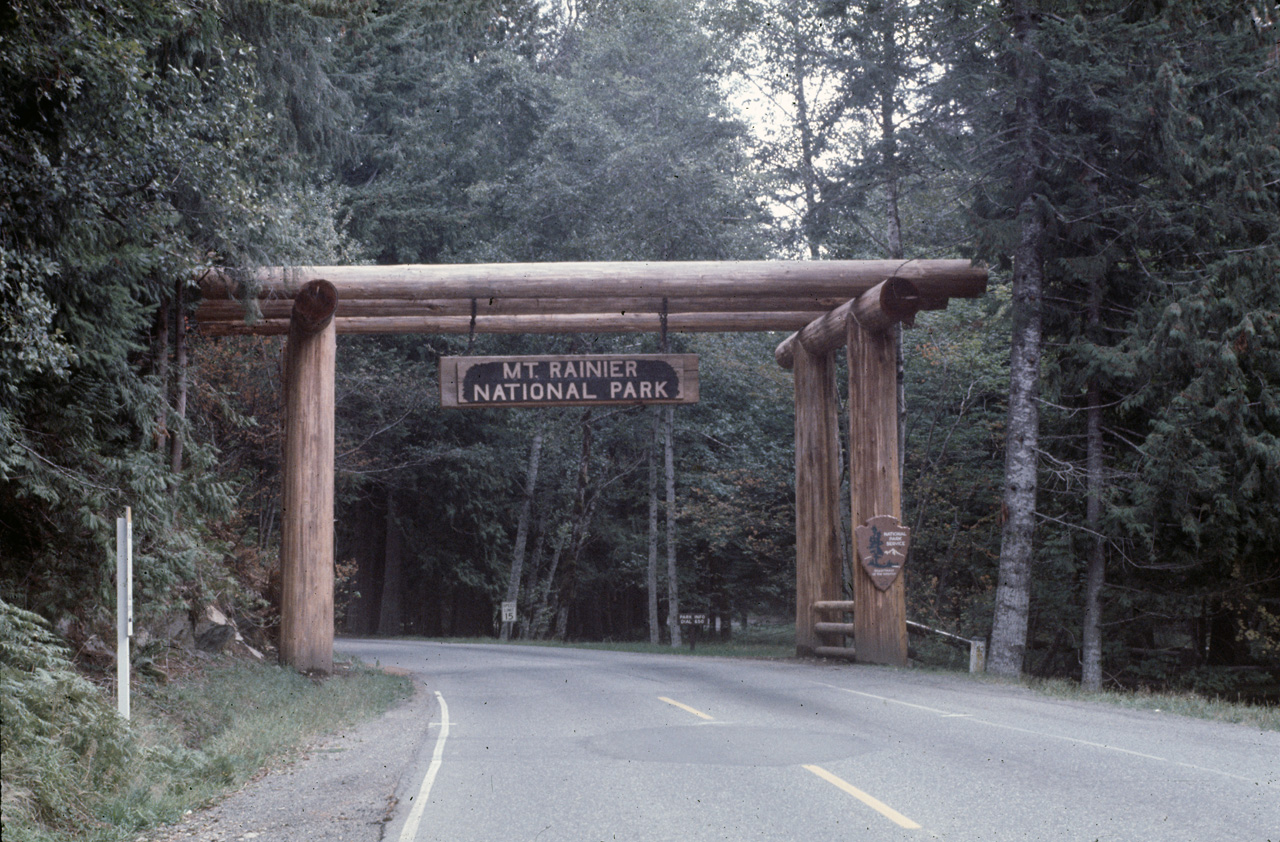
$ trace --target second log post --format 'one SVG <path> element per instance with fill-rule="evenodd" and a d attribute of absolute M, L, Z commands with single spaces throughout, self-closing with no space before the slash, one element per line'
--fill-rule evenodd
<path fill-rule="evenodd" d="M 285 353 L 285 386 L 286 416 L 281 558 L 282 586 L 280 662 L 302 672 L 331 673 L 333 664 L 334 614 L 334 406 L 336 334 L 332 316 L 337 304 L 336 288 L 326 280 L 308 282 L 295 298 Z"/>
<path fill-rule="evenodd" d="M 901 518 L 901 485 L 898 467 L 896 348 L 892 329 L 868 329 L 851 317 L 847 323 L 851 504 L 851 518 L 854 529 L 878 514 Z M 855 641 L 857 661 L 905 666 L 908 658 L 905 603 L 904 570 L 885 591 L 880 590 L 860 563 L 855 559 L 853 574 Z"/>
<path fill-rule="evenodd" d="M 813 602 L 841 599 L 841 558 L 838 533 L 840 520 L 839 503 L 840 465 L 835 357 L 832 353 L 812 354 L 800 344 L 794 354 L 795 389 L 796 537 L 796 648 L 799 655 L 811 655 L 820 643 L 814 624 Z"/>

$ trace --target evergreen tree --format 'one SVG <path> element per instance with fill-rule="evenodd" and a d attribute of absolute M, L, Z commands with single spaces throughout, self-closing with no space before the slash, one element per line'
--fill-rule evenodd
<path fill-rule="evenodd" d="M 182 402 L 182 355 L 168 367 L 168 342 L 150 342 L 153 327 L 174 317 L 174 336 L 185 325 L 198 271 L 213 264 L 247 265 L 306 243 L 335 243 L 329 208 L 309 191 L 272 181 L 278 156 L 255 103 L 258 90 L 249 46 L 225 28 L 216 8 L 165 0 L 133 0 L 95 4 L 37 0 L 9 5 L 0 18 L 0 214 L 0 262 L 5 280 L 0 295 L 0 570 L 6 595 L 51 614 L 74 607 L 89 614 L 99 595 L 113 534 L 112 516 L 130 504 L 138 514 L 140 598 L 160 597 L 200 566 L 217 564 L 180 516 L 226 514 L 231 490 L 212 467 L 213 451 L 190 440 L 182 413 L 167 411 L 171 375 L 176 406 Z M 156 448 L 171 435 L 186 448 L 167 453 Z"/>
<path fill-rule="evenodd" d="M 387 263 L 428 263 L 459 259 L 457 255 L 487 241 L 500 219 L 495 201 L 510 189 L 540 128 L 546 108 L 545 83 L 538 77 L 535 59 L 543 48 L 544 33 L 535 2 L 484 0 L 444 6 L 424 0 L 396 0 L 344 35 L 341 54 L 344 84 L 360 108 L 353 152 L 342 165 L 341 178 L 350 190 L 348 218 L 352 235 L 369 247 L 376 261 Z"/>
<path fill-rule="evenodd" d="M 730 116 L 717 86 L 714 46 L 684 4 L 666 0 L 632 0 L 585 9 L 562 38 L 548 68 L 554 72 L 551 109 L 518 179 L 508 186 L 500 209 L 509 226 L 496 237 L 502 260 L 650 260 L 725 259 L 752 254 L 759 213 L 743 180 L 746 162 L 740 142 L 744 127 Z"/>
<path fill-rule="evenodd" d="M 1012 255 L 1016 302 L 1020 261 L 1042 268 L 1042 330 L 1056 342 L 1044 366 L 1025 366 L 1024 388 L 1044 388 L 1049 436 L 1026 448 L 1028 425 L 1009 425 L 1007 452 L 1027 454 L 1006 498 L 1006 547 L 993 631 L 993 669 L 1017 672 L 1037 635 L 1035 615 L 1053 638 L 1036 671 L 1071 671 L 1073 661 L 1055 661 L 1075 648 L 1056 629 L 1085 620 L 1084 678 L 1092 686 L 1101 681 L 1101 625 L 1107 612 L 1126 611 L 1134 652 L 1173 626 L 1156 618 L 1157 602 L 1135 597 L 1145 568 L 1214 571 L 1215 585 L 1195 574 L 1162 578 L 1162 586 L 1217 594 L 1192 600 L 1196 607 L 1230 593 L 1258 600 L 1256 568 L 1226 586 L 1245 555 L 1234 542 L 1244 521 L 1260 535 L 1272 534 L 1270 486 L 1245 480 L 1270 457 L 1274 433 L 1264 413 L 1253 417 L 1242 400 L 1228 430 L 1219 383 L 1256 383 L 1257 408 L 1266 407 L 1268 375 L 1221 368 L 1213 378 L 1212 411 L 1180 415 L 1205 368 L 1228 359 L 1229 336 L 1256 335 L 1251 326 L 1266 323 L 1274 270 L 1274 232 L 1260 220 L 1274 214 L 1274 193 L 1263 188 L 1274 169 L 1272 147 L 1232 105 L 1237 94 L 1266 111 L 1275 102 L 1276 78 L 1268 63 L 1275 40 L 1264 14 L 1193 4 L 1158 8 L 1085 4 L 1072 16 L 1043 14 L 1027 3 L 1010 6 L 1011 42 L 986 42 L 986 49 L 1010 63 L 986 62 L 982 50 L 956 55 L 940 92 L 945 101 L 961 101 L 963 89 L 988 93 L 970 104 L 956 136 L 985 155 L 986 176 L 975 204 L 981 252 L 998 265 Z M 1217 562 L 1183 552 L 1206 521 L 1220 525 Z M 1102 570 L 1107 555 L 1123 560 L 1124 599 L 1107 608 Z M 1231 487 L 1231 505 L 1205 498 L 1173 517 L 1170 504 Z M 1050 481 L 1037 501 L 1030 463 L 1047 456 Z M 1208 320 L 1187 331 L 1184 306 L 1189 297 Z M 1244 363 L 1270 365 L 1265 337 Z M 1035 551 L 1029 542 L 1034 518 L 1050 522 Z M 1224 75 L 1217 57 L 1229 53 L 1242 76 Z M 1233 439 L 1250 441 L 1253 447 L 1224 458 Z M 1140 663 L 1114 650 L 1113 668 Z M 986 23 L 979 6 L 960 19 Z M 1232 155 L 1231 178 L 1215 160 Z M 1077 553 L 1086 558 L 1082 594 Z M 1207 125 L 1222 127 L 1210 141 L 1203 138 Z M 1226 512 L 1247 512 L 1239 522 L 1223 518 Z M 1184 357 L 1193 335 L 1201 350 Z M 1027 52 L 1025 32 L 1034 36 L 1035 50 Z M 1017 98 L 1003 99 L 992 91 L 1014 91 Z M 1033 592 L 1041 608 L 1029 609 Z"/>

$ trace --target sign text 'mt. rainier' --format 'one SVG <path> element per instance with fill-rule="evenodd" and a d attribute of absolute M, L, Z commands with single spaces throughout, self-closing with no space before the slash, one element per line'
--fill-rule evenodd
<path fill-rule="evenodd" d="M 689 354 L 664 355 L 606 355 L 483 357 L 445 357 L 440 360 L 441 405 L 445 407 L 511 407 L 696 403 L 698 399 L 698 356 Z"/>

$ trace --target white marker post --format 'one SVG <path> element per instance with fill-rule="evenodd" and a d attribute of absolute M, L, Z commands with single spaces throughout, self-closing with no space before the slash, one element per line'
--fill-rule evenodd
<path fill-rule="evenodd" d="M 117 519 L 117 663 L 118 709 L 120 716 L 127 720 L 131 719 L 130 702 L 130 639 L 133 633 L 132 588 L 132 523 L 131 508 L 126 507 L 125 517 Z"/>

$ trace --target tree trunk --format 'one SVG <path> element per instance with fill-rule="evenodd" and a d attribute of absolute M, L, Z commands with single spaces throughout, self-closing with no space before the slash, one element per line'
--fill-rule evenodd
<path fill-rule="evenodd" d="M 1102 512 L 1105 487 L 1102 428 L 1102 403 L 1101 392 L 1096 376 L 1091 376 L 1087 388 L 1087 414 L 1086 423 L 1087 445 L 1086 462 L 1087 484 L 1086 525 L 1090 534 L 1086 575 L 1084 627 L 1082 631 L 1082 687 L 1095 691 L 1102 687 L 1101 595 L 1105 581 L 1105 543 L 1102 534 Z M 1095 278 L 1090 286 L 1088 321 L 1091 332 L 1096 333 L 1101 321 L 1102 294 L 1099 281 Z"/>
<path fill-rule="evenodd" d="M 353 583 L 353 593 L 345 611 L 343 628 L 348 634 L 365 635 L 376 632 L 375 596 L 380 594 L 380 579 L 381 567 L 377 550 L 381 544 L 379 532 L 381 524 L 373 507 L 368 499 L 360 499 L 347 509 L 351 524 L 350 546 L 339 550 L 355 560 L 357 567 Z"/>
<path fill-rule="evenodd" d="M 881 130 L 882 162 L 884 166 L 887 257 L 900 260 L 904 257 L 899 201 L 900 193 L 899 161 L 897 155 L 895 115 L 896 111 L 895 93 L 899 78 L 898 48 L 895 29 L 896 17 L 896 2 L 886 2 L 881 14 L 881 31 L 883 71 L 880 75 L 882 82 L 879 93 Z M 900 322 L 893 327 L 895 354 L 899 485 L 904 481 L 906 431 L 905 366 L 902 339 L 902 326 Z"/>
<path fill-rule="evenodd" d="M 673 449 L 674 407 L 669 405 L 663 408 L 664 416 L 663 430 L 664 444 L 664 459 L 666 487 L 666 540 L 668 591 L 668 621 L 672 647 L 679 647 L 681 643 L 681 635 L 679 621 L 679 586 L 676 553 L 676 536 L 675 483 Z"/>
<path fill-rule="evenodd" d="M 1013 0 L 1016 42 L 1016 74 L 1020 92 L 1017 104 L 1017 137 L 1020 148 L 1016 179 L 1019 201 L 1020 240 L 1015 253 L 1013 276 L 1013 330 L 1010 359 L 1010 394 L 1006 432 L 1003 508 L 1005 516 L 988 669 L 994 673 L 1014 677 L 1022 672 L 1026 648 L 1031 591 L 1038 478 L 1039 388 L 1042 318 L 1042 294 L 1046 229 L 1036 196 L 1032 193 L 1042 165 L 1036 137 L 1040 114 L 1039 71 L 1035 68 L 1034 43 L 1035 25 L 1029 0 Z"/>
<path fill-rule="evenodd" d="M 176 494 L 178 487 L 177 475 L 181 472 L 185 437 L 185 418 L 188 382 L 187 373 L 187 347 L 185 314 L 185 281 L 178 281 L 175 288 L 174 313 L 175 332 L 174 336 L 176 377 L 177 377 L 174 413 L 175 426 L 172 434 L 171 471 L 175 476 L 173 480 L 172 491 Z"/>
<path fill-rule="evenodd" d="M 814 137 L 809 115 L 806 84 L 808 78 L 807 51 L 807 42 L 800 29 L 801 16 L 794 1 L 789 11 L 789 22 L 793 29 L 792 58 L 792 78 L 796 109 L 795 124 L 800 143 L 800 175 L 803 180 L 805 203 L 802 230 L 811 258 L 817 260 L 820 256 L 820 232 L 818 228 L 818 201 L 817 180 L 814 163 Z"/>
<path fill-rule="evenodd" d="M 518 521 L 512 564 L 506 595 L 506 602 L 518 602 L 522 574 L 527 544 L 528 530 L 533 496 L 535 489 L 544 434 L 539 430 L 533 436 L 522 505 Z M 512 623 L 503 621 L 499 638 L 505 642 L 510 639 Z"/>
<path fill-rule="evenodd" d="M 538 604 L 534 617 L 533 626 L 530 636 L 534 639 L 543 639 L 547 631 L 551 609 L 550 601 L 554 586 L 555 579 L 565 543 L 562 532 L 556 539 L 554 546 L 547 576 L 541 586 Z"/>
<path fill-rule="evenodd" d="M 403 625 L 402 613 L 404 586 L 403 563 L 404 545 L 403 536 L 396 521 L 397 508 L 393 491 L 387 490 L 387 507 L 385 523 L 386 531 L 384 561 L 383 587 L 381 596 L 378 629 L 380 635 L 390 636 L 402 634 Z"/>
<path fill-rule="evenodd" d="M 895 118 L 896 114 L 895 92 L 900 78 L 900 72 L 895 28 L 896 18 L 896 1 L 888 0 L 881 11 L 882 71 L 879 75 L 881 82 L 878 93 L 879 97 L 881 138 L 886 197 L 886 238 L 888 257 L 892 259 L 902 259 L 903 253 L 899 207 L 900 181 L 898 167 Z"/>
<path fill-rule="evenodd" d="M 581 417 L 582 439 L 579 462 L 571 533 L 566 560 L 565 573 L 561 587 L 559 611 L 557 615 L 556 638 L 563 640 L 568 632 L 569 613 L 576 598 L 577 574 L 578 564 L 588 536 L 589 523 L 594 505 L 589 498 L 590 462 L 593 444 L 592 409 L 587 407 Z"/>
<path fill-rule="evenodd" d="M 658 484 L 656 451 L 661 423 L 661 410 L 655 406 L 652 410 L 653 422 L 648 451 L 649 530 L 647 570 L 648 620 L 650 644 L 660 644 L 661 634 L 658 611 L 658 580 L 657 567 L 658 545 Z"/>
<path fill-rule="evenodd" d="M 520 640 L 531 640 L 534 625 L 536 621 L 538 608 L 542 595 L 540 573 L 546 542 L 539 519 L 538 528 L 534 529 L 533 554 L 526 567 L 524 588 L 529 595 L 520 628 Z"/>
<path fill-rule="evenodd" d="M 169 450 L 168 414 L 169 406 L 169 331 L 170 303 L 164 299 L 157 310 L 155 324 L 155 333 L 153 347 L 154 370 L 159 384 L 159 405 L 157 411 L 155 438 L 156 448 L 162 454 Z"/>

